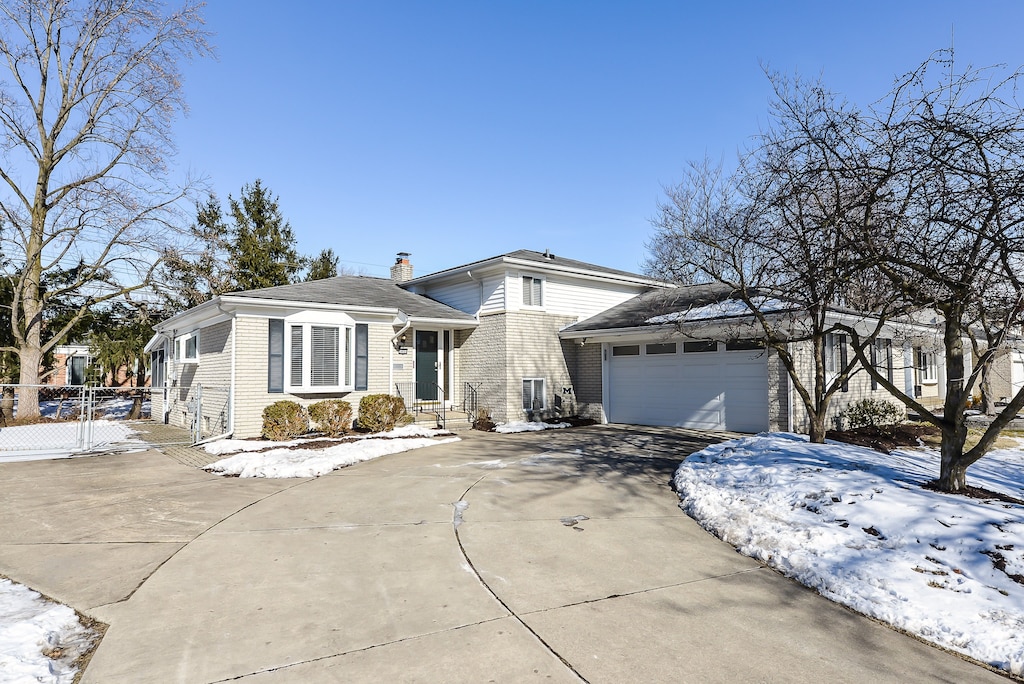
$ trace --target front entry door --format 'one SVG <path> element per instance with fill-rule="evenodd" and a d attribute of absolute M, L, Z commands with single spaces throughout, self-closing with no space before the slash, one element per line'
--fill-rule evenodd
<path fill-rule="evenodd" d="M 416 365 L 416 400 L 436 401 L 438 397 L 437 381 L 438 377 L 438 331 L 415 331 Z"/>

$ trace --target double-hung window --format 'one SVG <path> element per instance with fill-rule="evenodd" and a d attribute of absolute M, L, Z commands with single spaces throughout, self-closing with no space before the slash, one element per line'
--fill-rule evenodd
<path fill-rule="evenodd" d="M 522 395 L 523 403 L 522 407 L 524 411 L 537 411 L 545 409 L 545 393 L 544 389 L 545 383 L 544 379 L 534 378 L 527 378 L 522 380 Z"/>
<path fill-rule="evenodd" d="M 538 308 L 543 306 L 543 279 L 538 277 L 530 276 L 522 276 L 522 304 L 526 307 L 536 307 Z"/>
<path fill-rule="evenodd" d="M 198 330 L 178 336 L 175 340 L 174 347 L 174 357 L 177 362 L 182 363 L 198 363 L 199 359 L 199 331 Z"/>
<path fill-rule="evenodd" d="M 354 356 L 353 351 L 354 327 L 349 325 L 322 325 L 314 323 L 289 323 L 286 337 L 288 345 L 287 358 L 288 369 L 285 375 L 288 381 L 286 391 L 293 393 L 339 391 L 353 391 Z"/>
<path fill-rule="evenodd" d="M 923 384 L 932 384 L 937 381 L 936 360 L 936 353 L 923 350 L 919 348 L 915 350 L 916 360 L 916 365 L 918 372 L 919 381 Z"/>

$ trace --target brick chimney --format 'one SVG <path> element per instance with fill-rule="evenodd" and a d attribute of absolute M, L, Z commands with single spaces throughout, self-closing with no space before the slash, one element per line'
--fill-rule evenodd
<path fill-rule="evenodd" d="M 394 282 L 399 283 L 405 282 L 413 278 L 413 267 L 409 259 L 411 253 L 399 252 L 397 255 L 395 264 L 391 265 L 390 274 L 391 278 Z"/>

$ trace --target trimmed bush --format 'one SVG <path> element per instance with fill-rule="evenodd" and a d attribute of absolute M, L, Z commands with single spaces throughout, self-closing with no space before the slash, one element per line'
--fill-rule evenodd
<path fill-rule="evenodd" d="M 873 427 L 881 427 L 893 425 L 901 422 L 905 416 L 904 410 L 898 405 L 890 401 L 865 398 L 851 405 L 841 412 L 840 415 L 846 428 L 851 429 L 868 426 Z"/>
<path fill-rule="evenodd" d="M 360 400 L 358 422 L 360 427 L 371 432 L 383 432 L 391 430 L 397 425 L 405 425 L 411 423 L 414 418 L 406 413 L 404 402 L 401 397 L 382 394 L 366 395 Z"/>
<path fill-rule="evenodd" d="M 340 437 L 348 433 L 351 429 L 353 420 L 352 407 L 349 402 L 338 399 L 331 399 L 318 402 L 309 406 L 309 416 L 317 425 L 320 431 L 331 437 Z"/>
<path fill-rule="evenodd" d="M 305 409 L 297 403 L 289 400 L 282 400 L 265 407 L 263 411 L 263 422 L 262 437 L 269 440 L 282 441 L 295 438 L 309 431 L 309 424 Z"/>

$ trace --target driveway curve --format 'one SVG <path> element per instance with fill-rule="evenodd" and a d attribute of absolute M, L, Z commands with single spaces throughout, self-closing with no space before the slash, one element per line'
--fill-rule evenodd
<path fill-rule="evenodd" d="M 681 513 L 668 481 L 680 459 L 719 437 L 682 430 L 602 426 L 517 435 L 467 433 L 464 441 L 381 458 L 310 480 L 244 480 L 219 478 L 181 465 L 157 452 L 0 466 L 0 491 L 11 510 L 0 523 L 0 571 L 111 625 L 83 676 L 83 682 L 520 682 L 803 681 L 860 682 L 1006 681 L 1002 677 L 848 611 L 735 552 Z"/>

